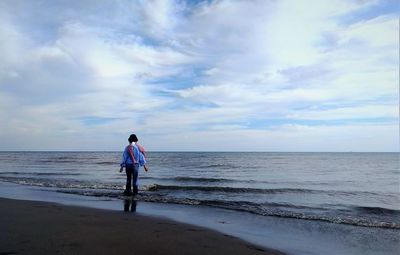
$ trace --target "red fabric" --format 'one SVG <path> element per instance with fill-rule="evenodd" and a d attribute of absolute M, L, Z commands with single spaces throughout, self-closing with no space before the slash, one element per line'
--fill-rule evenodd
<path fill-rule="evenodd" d="M 144 147 L 141 146 L 137 144 L 137 146 L 140 152 L 146 157 L 146 155 Z"/>
<path fill-rule="evenodd" d="M 136 161 L 133 154 L 132 150 L 132 146 L 127 146 L 127 149 L 130 155 L 131 159 L 133 162 L 134 163 L 136 163 Z"/>

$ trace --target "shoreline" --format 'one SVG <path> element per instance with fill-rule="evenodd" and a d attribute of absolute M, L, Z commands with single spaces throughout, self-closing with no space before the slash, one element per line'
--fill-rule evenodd
<path fill-rule="evenodd" d="M 132 213 L 65 205 L 54 203 L 0 198 L 0 227 L 3 233 L 0 238 L 0 253 L 5 254 L 116 254 L 130 252 L 141 254 L 250 254 L 278 255 L 283 253 L 273 250 L 262 248 L 235 237 L 204 228 L 161 218 Z"/>
<path fill-rule="evenodd" d="M 255 215 L 243 212 L 211 207 L 137 201 L 134 214 L 124 212 L 127 206 L 124 200 L 103 197 L 83 196 L 60 192 L 50 188 L 37 187 L 10 183 L 0 181 L 0 198 L 16 200 L 26 203 L 33 201 L 56 204 L 62 207 L 75 207 L 83 209 L 105 211 L 120 215 L 124 215 L 130 219 L 144 216 L 163 221 L 173 222 L 174 224 L 190 226 L 189 229 L 205 229 L 226 237 L 233 237 L 254 247 L 260 247 L 264 250 L 296 255 L 315 255 L 319 254 L 334 255 L 339 253 L 345 255 L 392 255 L 397 254 L 400 247 L 400 231 L 395 229 L 360 227 L 342 224 L 287 218 Z M 4 253 L 2 247 L 0 242 L 0 253 Z M 132 204 L 127 207 L 132 211 Z M 0 222 L 5 221 L 3 217 Z"/>

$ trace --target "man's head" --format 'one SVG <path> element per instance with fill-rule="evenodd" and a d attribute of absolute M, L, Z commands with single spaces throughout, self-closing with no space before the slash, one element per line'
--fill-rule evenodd
<path fill-rule="evenodd" d="M 128 139 L 128 140 L 130 143 L 135 142 L 139 141 L 138 140 L 137 136 L 135 134 L 131 134 L 129 138 Z"/>

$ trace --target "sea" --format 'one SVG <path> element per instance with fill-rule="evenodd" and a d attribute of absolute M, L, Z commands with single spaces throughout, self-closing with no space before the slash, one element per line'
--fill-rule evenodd
<path fill-rule="evenodd" d="M 196 217 L 201 217 L 215 213 L 230 215 L 227 219 L 242 222 L 226 232 L 235 236 L 235 231 L 240 232 L 236 236 L 252 241 L 257 244 L 281 250 L 289 254 L 400 254 L 400 184 L 399 153 L 352 153 L 242 152 L 147 152 L 147 165 L 150 170 L 146 173 L 141 167 L 139 175 L 139 193 L 135 198 L 135 203 L 157 206 L 172 208 L 176 211 L 197 212 Z M 10 184 L 50 192 L 108 201 L 121 201 L 127 198 L 122 194 L 125 184 L 125 174 L 119 172 L 119 164 L 121 160 L 121 152 L 0 152 L 0 186 Z M 336 237 L 329 237 L 337 248 L 343 245 L 342 249 L 336 250 L 327 245 L 325 251 L 320 243 L 311 240 L 307 246 L 307 234 L 313 239 L 336 234 L 344 235 L 352 241 Z M 295 240 L 290 244 L 276 244 L 280 235 Z M 228 225 L 226 221 L 220 221 L 221 225 Z M 250 234 L 246 235 L 246 227 Z M 204 210 L 208 213 L 199 213 Z"/>

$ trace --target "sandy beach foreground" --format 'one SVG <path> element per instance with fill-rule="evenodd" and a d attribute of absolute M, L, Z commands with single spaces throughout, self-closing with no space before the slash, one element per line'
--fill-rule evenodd
<path fill-rule="evenodd" d="M 0 198 L 0 254 L 126 254 L 130 253 L 141 254 L 202 254 L 282 254 L 275 251 L 270 251 L 260 248 L 236 238 L 206 229 L 162 219 L 131 213 L 61 205 L 53 203 L 30 201 L 13 200 Z"/>

